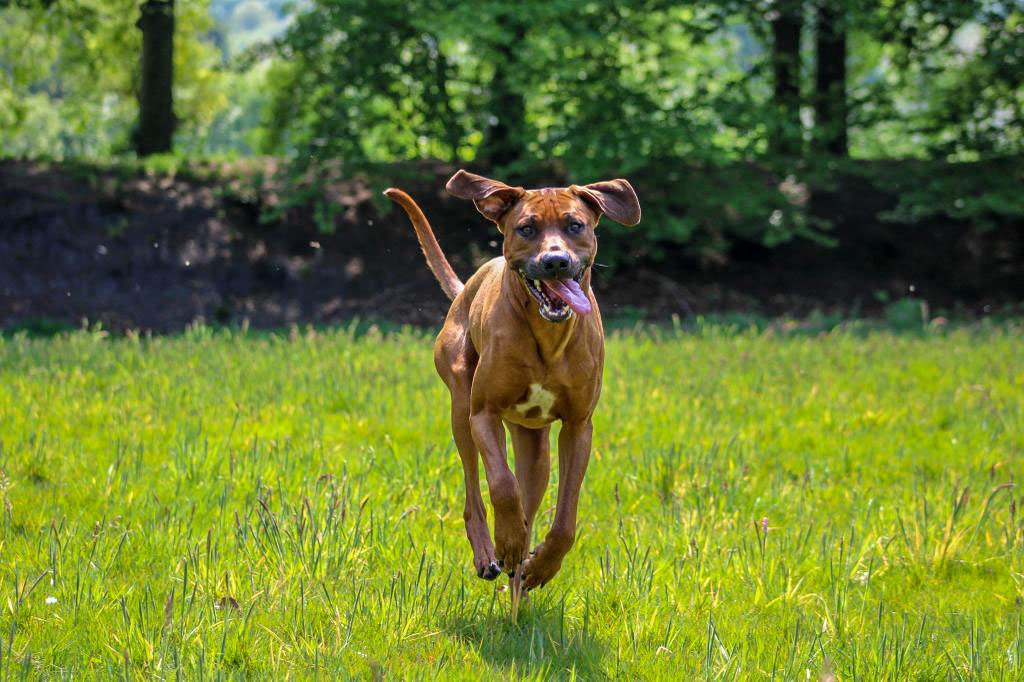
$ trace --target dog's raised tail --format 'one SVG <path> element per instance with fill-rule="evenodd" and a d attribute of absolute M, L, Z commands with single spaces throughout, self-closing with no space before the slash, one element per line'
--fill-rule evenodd
<path fill-rule="evenodd" d="M 457 276 L 444 254 L 427 219 L 418 205 L 408 194 L 398 188 L 390 188 L 384 191 L 384 195 L 402 207 L 412 223 L 422 250 L 425 256 L 428 266 L 435 276 L 444 292 L 450 299 L 454 299 L 463 289 L 463 283 Z"/>

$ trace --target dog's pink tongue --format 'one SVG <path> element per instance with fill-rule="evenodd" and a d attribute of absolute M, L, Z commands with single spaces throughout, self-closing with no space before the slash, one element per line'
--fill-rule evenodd
<path fill-rule="evenodd" d="M 549 292 L 553 294 L 570 306 L 571 309 L 578 314 L 585 315 L 591 313 L 591 305 L 589 299 L 582 289 L 579 283 L 572 279 L 564 279 L 560 280 L 543 280 Z"/>

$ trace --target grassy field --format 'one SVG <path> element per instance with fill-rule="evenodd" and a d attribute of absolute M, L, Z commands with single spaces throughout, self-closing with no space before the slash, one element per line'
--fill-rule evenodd
<path fill-rule="evenodd" d="M 432 370 L 429 336 L 415 332 L 357 334 L 344 330 L 273 335 L 198 329 L 177 337 L 108 339 L 101 333 L 80 332 L 52 339 L 0 338 L 0 678 L 38 677 L 354 677 L 487 679 L 568 677 L 640 679 L 1018 679 L 1024 676 L 1024 517 L 1012 482 L 1024 475 L 1024 331 L 1009 326 L 920 335 L 838 332 L 814 337 L 706 330 L 693 334 L 642 332 L 616 334 L 609 342 L 604 395 L 595 420 L 595 450 L 581 500 L 579 539 L 557 579 L 532 597 L 512 625 L 507 591 L 474 577 L 462 523 L 462 473 L 448 430 L 447 394 Z M 552 517 L 546 503 L 537 528 Z"/>

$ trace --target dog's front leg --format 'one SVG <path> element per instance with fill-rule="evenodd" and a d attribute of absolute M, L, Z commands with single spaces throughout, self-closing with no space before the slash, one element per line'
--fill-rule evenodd
<path fill-rule="evenodd" d="M 579 495 L 590 456 L 592 439 L 592 423 L 588 417 L 584 422 L 563 422 L 558 441 L 559 475 L 557 503 L 554 521 L 545 539 L 528 559 L 524 567 L 524 588 L 528 590 L 545 584 L 559 571 L 562 560 L 574 543 Z"/>
<path fill-rule="evenodd" d="M 500 566 L 511 575 L 524 559 L 529 543 L 528 530 L 517 481 L 507 463 L 506 436 L 501 417 L 485 410 L 472 415 L 470 419 L 473 438 L 481 454 L 495 519 L 494 524 L 495 555 Z"/>

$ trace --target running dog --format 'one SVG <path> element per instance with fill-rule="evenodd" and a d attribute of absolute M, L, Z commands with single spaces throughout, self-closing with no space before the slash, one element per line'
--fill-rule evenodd
<path fill-rule="evenodd" d="M 497 226 L 503 237 L 502 255 L 484 264 L 464 285 L 454 273 L 419 206 L 404 192 L 393 187 L 384 193 L 409 215 L 429 267 L 453 303 L 435 345 L 435 367 L 451 393 L 451 428 L 463 464 L 466 492 L 464 519 L 477 576 L 491 581 L 505 570 L 526 590 L 545 585 L 557 572 L 575 540 L 578 499 L 591 452 L 592 416 L 601 392 L 604 355 L 604 331 L 597 303 L 591 290 L 591 271 L 597 251 L 596 227 L 603 214 L 626 227 L 640 223 L 641 209 L 632 185 L 621 179 L 578 186 L 528 190 L 460 170 L 447 182 L 446 189 L 454 196 L 473 201 L 478 211 Z M 558 441 L 559 476 L 555 517 L 543 541 L 530 553 L 532 525 L 550 478 L 550 424 L 562 421 Z M 494 517 L 494 543 L 489 532 L 479 483 L 478 454 L 482 459 Z M 515 474 L 507 466 L 506 425 L 513 443 Z"/>

